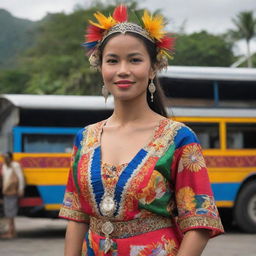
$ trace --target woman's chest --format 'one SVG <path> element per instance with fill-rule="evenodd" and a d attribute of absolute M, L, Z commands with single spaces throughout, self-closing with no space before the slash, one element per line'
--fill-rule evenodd
<path fill-rule="evenodd" d="M 84 200 L 84 203 L 92 215 L 100 216 L 105 215 L 112 217 L 123 219 L 126 218 L 132 218 L 140 212 L 139 204 L 151 204 L 154 200 L 159 199 L 170 192 L 170 184 L 168 179 L 157 168 L 158 157 L 147 152 L 142 152 L 138 155 L 129 163 L 115 167 L 106 164 L 102 164 L 97 156 L 97 152 L 89 152 L 83 155 L 79 161 L 77 169 L 77 177 L 80 189 L 80 192 Z M 104 210 L 104 203 L 107 199 L 110 204 L 113 201 L 114 206 L 109 215 Z"/>

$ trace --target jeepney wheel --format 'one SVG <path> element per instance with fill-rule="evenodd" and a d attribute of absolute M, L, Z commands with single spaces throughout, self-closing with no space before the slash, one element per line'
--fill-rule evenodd
<path fill-rule="evenodd" d="M 245 232 L 250 233 L 256 233 L 256 182 L 254 181 L 245 185 L 245 186 L 241 191 L 238 196 L 238 199 L 236 203 L 234 214 L 235 220 L 239 228 Z"/>

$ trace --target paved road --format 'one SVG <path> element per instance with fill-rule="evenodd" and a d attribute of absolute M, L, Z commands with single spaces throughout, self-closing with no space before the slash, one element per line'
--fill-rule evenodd
<path fill-rule="evenodd" d="M 0 240 L 0 256 L 26 256 L 30 255 L 41 256 L 63 256 L 63 251 L 65 228 L 66 222 L 62 220 L 42 219 L 35 219 L 19 217 L 17 220 L 18 238 L 10 241 L 4 240 Z M 204 250 L 203 256 L 256 256 L 256 235 L 243 234 L 234 230 L 222 236 L 210 240 L 205 251 Z"/>

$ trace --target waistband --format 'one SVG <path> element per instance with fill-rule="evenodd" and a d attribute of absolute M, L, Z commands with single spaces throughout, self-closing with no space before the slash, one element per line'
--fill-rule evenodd
<path fill-rule="evenodd" d="M 102 236 L 106 236 L 112 238 L 125 238 L 138 235 L 149 232 L 164 228 L 171 227 L 172 223 L 171 219 L 166 217 L 156 215 L 154 216 L 149 216 L 145 218 L 139 218 L 127 221 L 111 221 L 107 219 L 102 219 L 90 216 L 90 230 Z"/>

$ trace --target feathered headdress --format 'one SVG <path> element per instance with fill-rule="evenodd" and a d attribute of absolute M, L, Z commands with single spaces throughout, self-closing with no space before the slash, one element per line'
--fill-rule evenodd
<path fill-rule="evenodd" d="M 85 43 L 83 44 L 88 50 L 88 54 L 90 57 L 90 61 L 93 66 L 96 66 L 95 61 L 96 56 L 95 51 L 100 44 L 110 35 L 114 33 L 121 33 L 125 34 L 127 32 L 135 33 L 139 34 L 154 43 L 155 43 L 158 51 L 157 59 L 161 62 L 161 61 L 166 63 L 164 65 L 160 63 L 160 67 L 166 65 L 167 62 L 166 57 L 172 58 L 172 53 L 174 46 L 174 37 L 169 37 L 164 29 L 164 20 L 162 16 L 158 14 L 153 16 L 149 12 L 145 10 L 143 15 L 141 18 L 142 26 L 134 23 L 128 22 L 128 17 L 127 6 L 121 5 L 116 7 L 112 15 L 107 17 L 99 12 L 95 13 L 94 15 L 98 23 L 89 20 L 90 25 L 88 26 L 85 37 Z"/>

